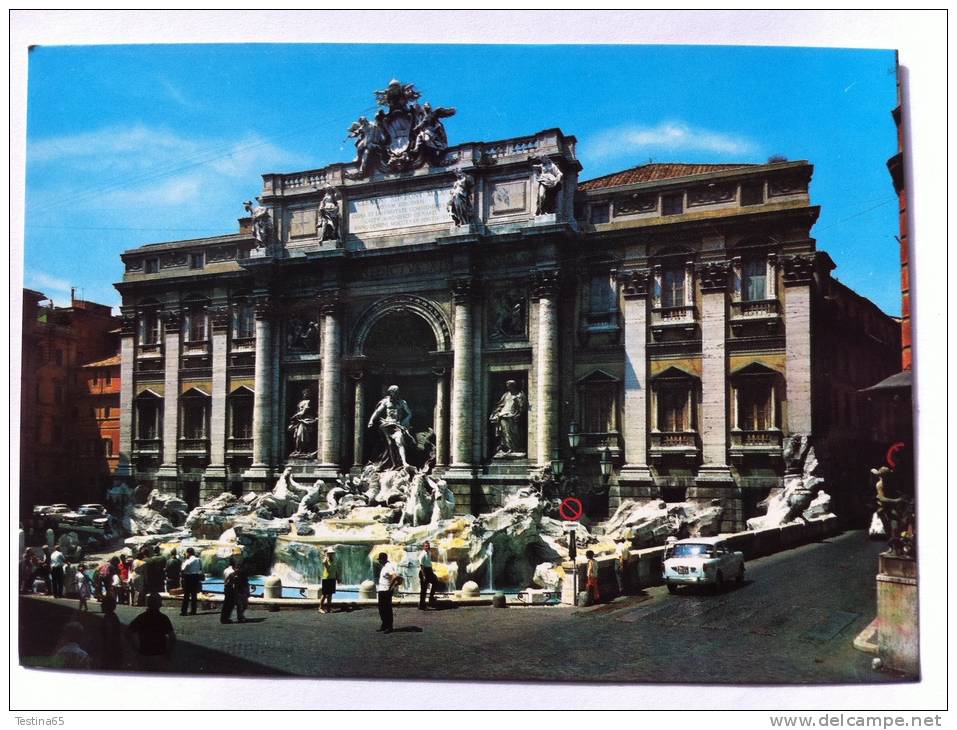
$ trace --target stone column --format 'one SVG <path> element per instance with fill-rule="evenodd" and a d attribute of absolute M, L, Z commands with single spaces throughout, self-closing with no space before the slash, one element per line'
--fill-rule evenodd
<path fill-rule="evenodd" d="M 120 349 L 121 360 L 120 367 L 120 404 L 119 427 L 119 459 L 114 475 L 116 485 L 132 478 L 133 472 L 131 459 L 133 442 L 133 408 L 136 317 L 134 312 L 124 312 L 121 326 Z M 135 485 L 128 483 L 131 488 Z"/>
<path fill-rule="evenodd" d="M 730 265 L 727 261 L 705 263 L 699 270 L 702 294 L 702 316 L 701 320 L 702 342 L 702 406 L 699 421 L 702 443 L 702 464 L 698 476 L 698 481 L 731 481 L 731 476 L 727 461 L 727 416 L 728 406 L 727 393 L 726 322 L 728 286 Z"/>
<path fill-rule="evenodd" d="M 338 289 L 321 294 L 321 310 L 323 317 L 322 358 L 322 372 L 321 385 L 322 395 L 320 421 L 320 476 L 335 476 L 339 474 L 341 423 L 341 378 L 342 378 L 340 305 Z"/>
<path fill-rule="evenodd" d="M 177 309 L 166 309 L 160 313 L 164 328 L 164 397 L 162 459 L 161 465 L 156 475 L 161 489 L 176 491 L 178 472 L 177 458 L 178 444 L 179 387 L 180 354 L 181 349 L 180 334 L 183 313 Z"/>
<path fill-rule="evenodd" d="M 360 469 L 364 467 L 363 459 L 364 449 L 364 440 L 366 429 L 365 400 L 365 381 L 364 376 L 362 372 L 352 375 L 354 383 L 354 418 L 353 441 L 353 466 Z"/>
<path fill-rule="evenodd" d="M 647 321 L 649 286 L 652 282 L 651 273 L 647 268 L 623 271 L 620 277 L 623 289 L 624 348 L 625 353 L 623 427 L 624 449 L 624 462 L 619 477 L 618 494 L 610 494 L 610 508 L 616 507 L 623 499 L 650 498 L 657 496 L 647 459 L 648 449 L 647 437 L 648 431 L 647 419 L 649 394 L 647 371 L 647 342 L 648 332 Z"/>
<path fill-rule="evenodd" d="M 209 436 L 210 459 L 204 474 L 203 498 L 209 498 L 224 490 L 226 486 L 225 449 L 227 413 L 227 385 L 228 331 L 231 318 L 229 307 L 223 303 L 209 308 L 208 313 L 210 324 L 212 356 L 212 385 Z"/>
<path fill-rule="evenodd" d="M 255 394 L 253 408 L 253 464 L 243 477 L 250 479 L 265 481 L 271 476 L 271 461 L 272 457 L 270 413 L 272 408 L 272 351 L 271 347 L 272 307 L 268 298 L 260 297 L 255 304 Z"/>
<path fill-rule="evenodd" d="M 473 461 L 472 450 L 472 416 L 474 387 L 472 367 L 473 357 L 473 283 L 469 278 L 453 281 L 454 319 L 452 391 L 451 396 L 451 464 L 453 468 L 471 469 Z"/>
<path fill-rule="evenodd" d="M 448 462 L 448 443 L 446 435 L 447 427 L 447 404 L 446 393 L 448 377 L 447 369 L 442 368 L 435 370 L 436 378 L 436 404 L 434 414 L 434 427 L 436 435 L 436 466 L 446 466 Z"/>
<path fill-rule="evenodd" d="M 553 452 L 558 446 L 559 383 L 558 376 L 558 310 L 557 299 L 560 286 L 559 270 L 536 271 L 532 278 L 532 298 L 538 301 L 538 342 L 536 367 L 537 377 L 536 409 L 537 413 L 537 464 L 542 465 L 550 464 Z"/>
<path fill-rule="evenodd" d="M 813 280 L 815 255 L 791 255 L 783 257 L 785 296 L 784 309 L 786 365 L 787 420 L 786 427 L 788 434 L 811 433 L 812 429 L 811 334 L 811 287 Z"/>

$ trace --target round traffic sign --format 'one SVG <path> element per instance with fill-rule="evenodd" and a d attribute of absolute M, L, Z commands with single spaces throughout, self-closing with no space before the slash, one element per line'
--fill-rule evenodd
<path fill-rule="evenodd" d="M 559 512 L 562 518 L 567 521 L 577 521 L 583 514 L 583 505 L 581 500 L 575 497 L 568 497 L 563 499 L 559 507 Z"/>

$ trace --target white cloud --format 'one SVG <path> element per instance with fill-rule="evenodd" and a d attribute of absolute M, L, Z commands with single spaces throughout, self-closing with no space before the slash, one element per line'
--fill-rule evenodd
<path fill-rule="evenodd" d="M 297 161 L 294 154 L 257 135 L 247 134 L 241 138 L 219 139 L 188 136 L 164 129 L 136 125 L 127 127 L 112 127 L 60 137 L 35 140 L 28 147 L 28 162 L 32 165 L 30 199 L 32 211 L 42 213 L 66 206 L 91 208 L 116 214 L 124 207 L 145 205 L 154 208 L 188 206 L 178 212 L 184 216 L 193 209 L 197 211 L 223 188 L 225 182 L 247 181 L 254 193 L 261 173 L 264 169 L 280 169 Z"/>
<path fill-rule="evenodd" d="M 65 293 L 69 293 L 71 289 L 71 283 L 64 279 L 50 275 L 40 271 L 34 270 L 27 270 L 25 273 L 26 285 L 30 288 L 41 291 L 46 294 L 53 292 Z"/>
<path fill-rule="evenodd" d="M 636 125 L 623 125 L 603 130 L 583 143 L 582 155 L 596 160 L 629 154 L 652 152 L 684 153 L 691 152 L 744 156 L 755 153 L 758 146 L 745 137 L 696 127 L 680 121 L 667 121 L 652 127 Z"/>

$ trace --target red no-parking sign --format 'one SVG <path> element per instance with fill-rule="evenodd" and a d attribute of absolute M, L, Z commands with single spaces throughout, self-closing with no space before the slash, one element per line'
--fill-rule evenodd
<path fill-rule="evenodd" d="M 563 499 L 559 507 L 559 512 L 562 518 L 567 521 L 577 521 L 583 514 L 583 505 L 581 500 L 575 497 L 568 497 Z"/>

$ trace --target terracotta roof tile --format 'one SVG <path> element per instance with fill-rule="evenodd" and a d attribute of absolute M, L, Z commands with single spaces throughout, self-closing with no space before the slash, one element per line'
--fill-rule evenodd
<path fill-rule="evenodd" d="M 82 368 L 104 367 L 117 365 L 121 365 L 121 356 L 117 354 L 108 358 L 98 361 L 81 365 Z"/>
<path fill-rule="evenodd" d="M 585 191 L 668 179 L 754 166 L 748 163 L 712 164 L 659 163 L 649 163 L 579 183 L 579 189 Z"/>

